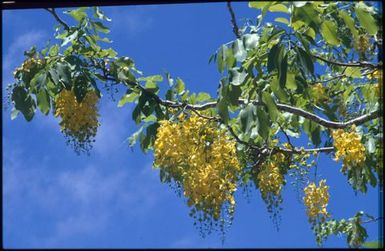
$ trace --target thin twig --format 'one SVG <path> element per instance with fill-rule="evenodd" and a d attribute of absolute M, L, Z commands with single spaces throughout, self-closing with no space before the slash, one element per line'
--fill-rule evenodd
<path fill-rule="evenodd" d="M 322 147 L 318 148 L 313 148 L 309 149 L 297 148 L 290 149 L 280 148 L 275 148 L 274 152 L 281 152 L 291 154 L 300 154 L 305 153 L 326 152 L 330 152 L 334 151 L 334 147 Z"/>
<path fill-rule="evenodd" d="M 285 131 L 280 123 L 277 122 L 279 126 L 281 131 L 282 131 L 285 136 L 287 140 L 287 143 L 291 146 L 292 150 L 294 147 L 291 142 L 290 138 Z"/>
<path fill-rule="evenodd" d="M 260 151 L 260 149 L 256 146 L 247 142 L 244 141 L 240 139 L 236 133 L 234 132 L 233 128 L 222 120 L 221 119 L 220 123 L 226 126 L 226 127 L 230 133 L 235 139 L 238 143 L 248 146 L 253 149 L 256 150 Z"/>
<path fill-rule="evenodd" d="M 362 223 L 366 223 L 375 222 L 383 219 L 385 217 L 376 217 L 378 218 L 371 219 L 364 221 L 360 222 Z"/>
<path fill-rule="evenodd" d="M 233 31 L 233 32 L 237 38 L 238 39 L 240 39 L 241 38 L 240 31 L 237 24 L 234 12 L 231 5 L 231 1 L 229 0 L 227 2 L 227 6 L 231 16 L 231 20 Z"/>
<path fill-rule="evenodd" d="M 69 25 L 66 24 L 57 14 L 54 8 L 46 8 L 44 9 L 51 13 L 58 22 L 63 26 L 65 30 L 69 31 L 70 29 Z"/>
<path fill-rule="evenodd" d="M 382 67 L 380 65 L 376 65 L 369 62 L 351 62 L 349 63 L 339 62 L 324 58 L 318 55 L 311 55 L 314 57 L 324 62 L 331 64 L 340 66 L 355 67 L 365 67 L 374 68 L 378 68 Z"/>
<path fill-rule="evenodd" d="M 198 116 L 205 119 L 210 120 L 216 121 L 220 121 L 220 118 L 216 117 L 212 117 L 204 115 L 193 109 L 191 111 L 193 112 Z"/>

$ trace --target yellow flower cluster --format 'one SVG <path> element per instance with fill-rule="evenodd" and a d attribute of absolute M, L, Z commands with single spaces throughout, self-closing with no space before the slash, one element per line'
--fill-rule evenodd
<path fill-rule="evenodd" d="M 382 81 L 377 84 L 375 84 L 374 91 L 375 95 L 378 97 L 382 96 L 381 95 Z"/>
<path fill-rule="evenodd" d="M 41 67 L 45 64 L 45 60 L 44 59 L 36 58 L 28 58 L 28 59 L 24 61 L 20 67 L 16 68 L 14 72 L 13 73 L 15 78 L 17 77 L 18 73 L 23 72 L 30 72 L 33 68 L 37 67 Z"/>
<path fill-rule="evenodd" d="M 332 132 L 334 143 L 336 150 L 335 160 L 337 161 L 341 158 L 343 158 L 343 163 L 344 169 L 361 164 L 366 158 L 365 153 L 365 148 L 361 141 L 361 136 L 355 131 L 357 126 L 353 125 L 350 132 L 346 132 L 342 129 L 338 129 Z"/>
<path fill-rule="evenodd" d="M 258 181 L 259 188 L 263 199 L 266 200 L 270 194 L 277 196 L 280 194 L 282 188 L 283 182 L 283 176 L 280 171 L 279 166 L 281 164 L 285 161 L 285 157 L 283 153 L 278 153 L 273 155 L 271 160 L 264 163 L 261 168 L 262 168 L 257 177 Z"/>
<path fill-rule="evenodd" d="M 383 72 L 382 70 L 375 70 L 375 71 L 368 75 L 367 78 L 369 79 L 373 79 L 373 78 L 378 80 L 378 83 L 375 84 L 374 89 L 375 95 L 380 98 L 382 86 Z"/>
<path fill-rule="evenodd" d="M 325 91 L 325 87 L 321 84 L 323 83 L 318 83 L 312 86 L 312 90 L 313 96 L 316 102 L 321 102 L 327 100 L 328 98 Z"/>
<path fill-rule="evenodd" d="M 232 214 L 235 203 L 233 195 L 237 185 L 237 176 L 241 168 L 236 155 L 236 143 L 227 136 L 224 130 L 220 130 L 215 122 L 210 121 L 193 114 L 187 119 L 183 113 L 179 118 L 179 123 L 167 121 L 160 121 L 160 127 L 158 128 L 156 140 L 154 144 L 155 156 L 155 160 L 154 165 L 169 175 L 175 181 L 183 186 L 184 194 L 187 198 L 188 206 L 193 207 L 192 214 L 199 211 L 205 215 L 205 219 L 210 218 L 217 220 L 220 218 L 223 205 L 227 203 L 229 206 L 229 213 Z"/>
<path fill-rule="evenodd" d="M 360 52 L 364 54 L 367 51 L 370 46 L 369 39 L 367 36 L 360 36 L 358 40 L 355 41 L 355 48 Z"/>
<path fill-rule="evenodd" d="M 376 70 L 374 71 L 366 77 L 369 79 L 370 79 L 374 78 L 379 79 L 381 78 L 383 73 L 382 70 Z"/>
<path fill-rule="evenodd" d="M 329 200 L 329 194 L 328 190 L 329 188 L 326 184 L 326 180 L 320 180 L 318 188 L 314 182 L 310 183 L 304 190 L 305 195 L 304 198 L 304 203 L 307 209 L 306 212 L 309 218 L 310 223 L 311 222 L 315 222 L 316 218 L 321 215 L 321 220 L 326 220 L 324 219 L 330 216 L 326 208 L 328 204 Z"/>
<path fill-rule="evenodd" d="M 78 102 L 73 92 L 65 89 L 64 88 L 57 96 L 55 100 L 56 109 L 55 114 L 56 117 L 60 116 L 62 120 L 61 120 L 60 124 L 63 132 L 68 136 L 76 140 L 80 144 L 88 142 L 90 138 L 95 137 L 99 125 L 98 121 L 98 117 L 99 117 L 97 105 L 99 98 L 95 92 L 93 91 L 88 92 L 83 99 L 82 102 Z"/>

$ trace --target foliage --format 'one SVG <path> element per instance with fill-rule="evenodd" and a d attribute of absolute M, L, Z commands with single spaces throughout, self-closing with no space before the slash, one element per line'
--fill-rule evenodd
<path fill-rule="evenodd" d="M 10 97 L 14 107 L 11 115 L 14 120 L 20 111 L 28 122 L 32 120 L 37 107 L 46 116 L 51 111 L 61 118 L 62 132 L 83 143 L 95 136 L 98 124 L 96 103 L 101 97 L 100 85 L 104 85 L 108 91 L 115 86 L 124 86 L 125 92 L 116 106 L 133 105 L 132 119 L 140 128 L 129 139 L 129 147 L 138 142 L 145 153 L 153 149 L 155 156 L 154 166 L 160 170 L 160 181 L 175 184 L 179 192 L 186 196 L 193 217 L 209 226 L 219 221 L 223 232 L 225 220 L 220 216 L 226 213 L 230 221 L 236 204 L 233 194 L 237 187 L 246 187 L 252 184 L 260 191 L 269 211 L 275 216 L 282 200 L 281 191 L 288 177 L 294 177 L 294 184 L 297 189 L 309 184 L 303 192 L 310 219 L 323 215 L 319 221 L 310 220 L 319 245 L 330 234 L 346 233 L 348 246 L 360 247 L 367 237 L 361 221 L 362 211 L 348 220 L 326 220 L 329 195 L 325 179 L 316 187 L 318 155 L 335 153 L 335 160 L 343 159 L 342 173 L 346 175 L 349 183 L 356 192 L 366 193 L 368 185 L 382 188 L 383 171 L 382 158 L 382 133 L 380 129 L 382 90 L 381 12 L 366 2 L 265 2 L 260 1 L 248 3 L 257 15 L 255 24 L 248 20 L 236 33 L 236 39 L 219 47 L 209 61 L 217 64 L 218 71 L 222 74 L 217 92 L 218 96 L 213 98 L 207 93 L 191 93 L 181 78 L 172 79 L 171 74 L 146 76 L 136 68 L 133 60 L 128 57 L 118 57 L 117 52 L 101 43 L 111 43 L 108 38 L 100 35 L 110 33 L 104 21 L 112 21 L 97 7 L 89 8 L 85 7 L 63 12 L 73 18 L 73 25 L 66 24 L 53 9 L 47 9 L 58 22 L 55 38 L 59 41 L 39 51 L 34 47 L 25 52 L 26 59 L 14 73 L 16 82 L 10 86 Z M 311 148 L 292 145 L 291 138 L 307 137 Z M 266 21 L 272 11 L 277 17 L 271 22 Z M 308 176 L 314 166 L 314 180 Z"/>

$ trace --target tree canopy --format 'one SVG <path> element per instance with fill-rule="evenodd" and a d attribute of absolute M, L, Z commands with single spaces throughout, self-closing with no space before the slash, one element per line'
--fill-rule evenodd
<path fill-rule="evenodd" d="M 296 178 L 295 186 L 301 187 L 307 215 L 319 245 L 331 235 L 345 234 L 348 247 L 361 247 L 368 236 L 364 227 L 366 223 L 383 220 L 382 216 L 374 216 L 362 211 L 343 219 L 336 219 L 328 212 L 329 188 L 325 179 L 317 180 L 316 160 L 321 153 L 341 163 L 340 175 L 344 175 L 355 192 L 365 194 L 369 186 L 383 188 L 382 80 L 382 10 L 367 2 L 298 2 L 248 2 L 250 8 L 255 9 L 256 19 L 246 21 L 239 27 L 231 3 L 227 3 L 235 39 L 219 46 L 209 59 L 209 63 L 216 64 L 221 76 L 215 98 L 204 92 L 195 93 L 188 90 L 188 86 L 181 78 L 173 79 L 170 74 L 145 76 L 131 57 L 119 55 L 109 44 L 109 19 L 99 7 L 84 7 L 63 12 L 74 20 L 67 24 L 53 8 L 46 9 L 57 22 L 54 42 L 40 49 L 33 47 L 25 52 L 25 61 L 14 73 L 15 82 L 9 86 L 9 100 L 13 105 L 11 119 L 16 118 L 21 113 L 27 121 L 32 121 L 37 110 L 46 115 L 51 113 L 60 119 L 61 130 L 69 143 L 78 154 L 90 152 L 99 124 L 98 102 L 103 96 L 102 86 L 111 92 L 118 87 L 125 87 L 125 93 L 117 103 L 118 107 L 133 105 L 132 119 L 139 128 L 129 139 L 129 147 L 139 144 L 143 152 L 153 152 L 155 160 L 153 164 L 159 171 L 161 182 L 169 184 L 180 196 L 186 197 L 190 213 L 203 236 L 215 229 L 223 233 L 231 224 L 236 206 L 234 192 L 240 188 L 252 188 L 258 190 L 277 227 L 283 198 L 281 192 L 288 176 Z M 306 137 L 309 143 L 305 145 L 294 145 L 293 138 Z M 274 22 L 265 22 L 267 15 L 275 15 Z M 316 169 L 315 178 L 309 175 L 311 169 Z"/>

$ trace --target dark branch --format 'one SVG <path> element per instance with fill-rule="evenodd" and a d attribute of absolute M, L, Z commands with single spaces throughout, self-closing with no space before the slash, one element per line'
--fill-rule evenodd
<path fill-rule="evenodd" d="M 380 65 L 376 65 L 368 62 L 355 62 L 349 63 L 339 62 L 324 58 L 318 55 L 311 55 L 314 57 L 324 62 L 331 64 L 340 66 L 355 67 L 363 67 L 374 68 L 378 68 L 382 67 Z"/>
<path fill-rule="evenodd" d="M 235 139 L 238 143 L 245 145 L 255 150 L 258 150 L 259 153 L 260 149 L 256 146 L 247 142 L 244 141 L 240 139 L 236 133 L 234 131 L 232 127 L 223 121 L 219 121 L 224 125 L 225 125 L 230 133 Z"/>
<path fill-rule="evenodd" d="M 359 125 L 382 116 L 381 115 L 378 110 L 361 116 L 346 122 L 335 122 L 327 120 L 316 115 L 312 113 L 306 111 L 300 108 L 293 107 L 285 104 L 281 104 L 277 103 L 276 105 L 279 110 L 300 116 L 306 118 L 323 126 L 327 128 L 335 129 L 348 127 L 354 124 Z M 187 104 L 185 109 L 203 110 L 216 107 L 217 102 L 210 102 L 205 104 L 199 105 L 193 105 Z M 184 104 L 166 100 L 161 100 L 161 104 L 167 106 L 176 108 L 184 106 Z M 252 104 L 259 106 L 263 106 L 264 104 L 258 101 L 253 101 Z M 237 101 L 240 104 L 246 104 L 247 100 L 241 99 Z"/>
<path fill-rule="evenodd" d="M 47 8 L 44 10 L 46 10 L 51 13 L 58 22 L 63 26 L 65 30 L 69 31 L 70 29 L 70 28 L 57 14 L 54 8 Z"/>
<path fill-rule="evenodd" d="M 360 222 L 362 223 L 366 223 L 375 222 L 381 220 L 383 220 L 384 217 L 379 217 L 371 219 L 364 221 Z"/>
<path fill-rule="evenodd" d="M 238 26 L 236 22 L 236 18 L 233 10 L 231 5 L 231 1 L 229 0 L 227 2 L 227 7 L 229 11 L 231 16 L 231 20 L 233 31 L 233 32 L 237 38 L 238 39 L 242 38 L 241 37 L 240 32 Z"/>
<path fill-rule="evenodd" d="M 334 147 L 323 147 L 319 148 L 303 149 L 299 148 L 289 149 L 279 148 L 274 150 L 273 152 L 280 152 L 292 154 L 312 153 L 319 152 L 330 152 L 334 151 Z"/>

